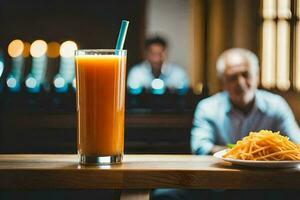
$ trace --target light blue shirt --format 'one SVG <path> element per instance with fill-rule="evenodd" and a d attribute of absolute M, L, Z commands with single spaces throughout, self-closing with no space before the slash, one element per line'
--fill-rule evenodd
<path fill-rule="evenodd" d="M 281 96 L 262 90 L 257 90 L 255 96 L 255 102 L 253 107 L 249 114 L 245 115 L 233 107 L 231 105 L 228 94 L 227 92 L 222 92 L 200 101 L 196 109 L 194 117 L 193 126 L 191 133 L 191 147 L 192 153 L 201 155 L 209 153 L 212 149 L 213 145 L 221 145 L 225 146 L 230 143 L 236 143 L 236 141 L 248 135 L 249 131 L 258 131 L 263 129 L 275 131 L 280 131 L 280 133 L 289 137 L 294 142 L 300 144 L 300 131 L 296 121 L 292 112 L 286 101 Z"/>
<path fill-rule="evenodd" d="M 183 68 L 177 65 L 170 63 L 165 62 L 167 63 L 164 63 L 161 70 L 161 74 L 159 78 L 160 79 L 164 82 L 165 86 L 165 87 L 175 89 L 180 89 L 188 87 L 189 83 L 188 75 L 187 74 Z M 147 89 L 151 88 L 151 84 L 152 82 L 155 78 L 152 73 L 152 69 L 149 62 L 145 61 L 132 67 L 128 75 L 127 80 L 127 84 L 129 88 L 132 85 L 137 85 L 140 87 L 147 88 Z"/>

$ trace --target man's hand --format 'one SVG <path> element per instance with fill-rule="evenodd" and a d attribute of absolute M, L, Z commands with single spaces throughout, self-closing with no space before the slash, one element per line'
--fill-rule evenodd
<path fill-rule="evenodd" d="M 214 145 L 210 153 L 211 154 L 213 154 L 224 149 L 226 149 L 226 146 Z"/>

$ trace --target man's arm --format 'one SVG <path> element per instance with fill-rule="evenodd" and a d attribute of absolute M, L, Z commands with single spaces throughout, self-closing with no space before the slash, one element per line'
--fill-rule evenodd
<path fill-rule="evenodd" d="M 215 145 L 215 130 L 213 122 L 209 117 L 208 109 L 204 109 L 204 105 L 200 102 L 197 107 L 195 112 L 192 131 L 191 132 L 191 149 L 193 154 L 202 155 L 211 154 L 216 152 L 225 148 L 226 147 Z"/>
<path fill-rule="evenodd" d="M 127 78 L 127 87 L 131 87 L 132 85 L 141 84 L 140 79 L 139 81 L 140 77 L 137 75 L 139 75 L 138 73 L 138 69 L 135 67 L 133 67 L 129 72 Z"/>
<path fill-rule="evenodd" d="M 278 110 L 278 130 L 282 133 L 286 135 L 290 138 L 290 140 L 298 144 L 300 144 L 300 132 L 299 127 L 295 119 L 292 111 L 286 101 L 282 98 L 280 98 L 281 100 L 280 105 L 277 106 Z"/>
<path fill-rule="evenodd" d="M 171 66 L 170 67 L 174 68 L 173 69 L 171 73 L 169 74 L 168 81 L 168 87 L 172 88 L 173 89 L 185 89 L 189 87 L 189 78 L 186 72 L 182 67 L 175 65 L 171 64 Z"/>

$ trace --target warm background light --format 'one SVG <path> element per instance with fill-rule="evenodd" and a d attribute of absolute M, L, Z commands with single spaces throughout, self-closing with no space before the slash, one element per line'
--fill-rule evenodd
<path fill-rule="evenodd" d="M 276 60 L 275 62 L 276 54 L 276 49 L 273 44 L 276 44 L 276 23 L 272 20 L 266 20 L 263 22 L 262 31 L 262 72 L 261 70 L 262 74 L 261 80 L 262 86 L 269 89 L 274 87 L 276 82 L 275 75 L 276 77 Z"/>
<path fill-rule="evenodd" d="M 60 44 L 57 42 L 50 42 L 48 43 L 48 47 L 47 56 L 50 58 L 55 58 L 59 56 L 60 52 Z"/>
<path fill-rule="evenodd" d="M 298 20 L 296 24 L 295 35 L 295 63 L 293 67 L 294 69 L 294 88 L 298 91 L 300 91 L 300 21 Z M 300 0 L 297 0 L 297 4 L 296 13 L 297 19 L 300 19 Z"/>
<path fill-rule="evenodd" d="M 263 3 L 263 5 L 262 14 L 265 19 L 272 19 L 276 18 L 276 0 L 264 0 Z"/>
<path fill-rule="evenodd" d="M 45 41 L 41 40 L 37 40 L 33 42 L 30 48 L 30 53 L 32 57 L 40 57 L 44 55 L 47 51 L 47 43 Z"/>
<path fill-rule="evenodd" d="M 60 48 L 60 55 L 63 57 L 73 57 L 74 55 L 74 51 L 78 49 L 77 46 L 77 44 L 75 42 L 71 41 L 66 41 L 63 43 L 62 44 Z"/>
<path fill-rule="evenodd" d="M 290 73 L 289 75 L 290 67 L 290 29 L 288 21 L 284 20 L 279 20 L 277 24 L 277 72 L 276 76 L 277 82 L 277 88 L 281 90 L 288 90 L 290 87 Z"/>
<path fill-rule="evenodd" d="M 31 43 L 27 42 L 22 43 L 24 44 L 23 57 L 27 58 L 28 57 L 30 56 L 30 44 Z"/>
<path fill-rule="evenodd" d="M 8 47 L 8 52 L 9 56 L 13 57 L 14 58 L 19 56 L 22 55 L 24 48 L 24 44 L 21 40 L 17 39 L 18 40 L 14 40 L 11 42 L 10 43 Z"/>
<path fill-rule="evenodd" d="M 295 89 L 296 87 L 297 91 L 300 91 L 300 22 L 297 22 L 296 31 L 296 37 L 295 56 L 296 54 L 295 58 L 294 75 L 294 79 Z M 299 5 L 300 8 L 300 4 L 300 1 L 299 4 Z M 299 13 L 300 11 L 299 7 L 299 9 Z"/>

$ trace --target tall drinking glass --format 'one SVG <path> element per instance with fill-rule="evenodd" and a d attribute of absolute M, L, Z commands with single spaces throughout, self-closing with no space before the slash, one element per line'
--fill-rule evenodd
<path fill-rule="evenodd" d="M 75 51 L 76 72 L 76 90 L 77 112 L 77 119 L 78 123 L 77 132 L 77 147 L 81 164 L 109 164 L 121 162 L 124 149 L 124 122 L 125 100 L 125 83 L 126 61 L 126 50 L 102 49 L 96 50 L 79 50 Z"/>

